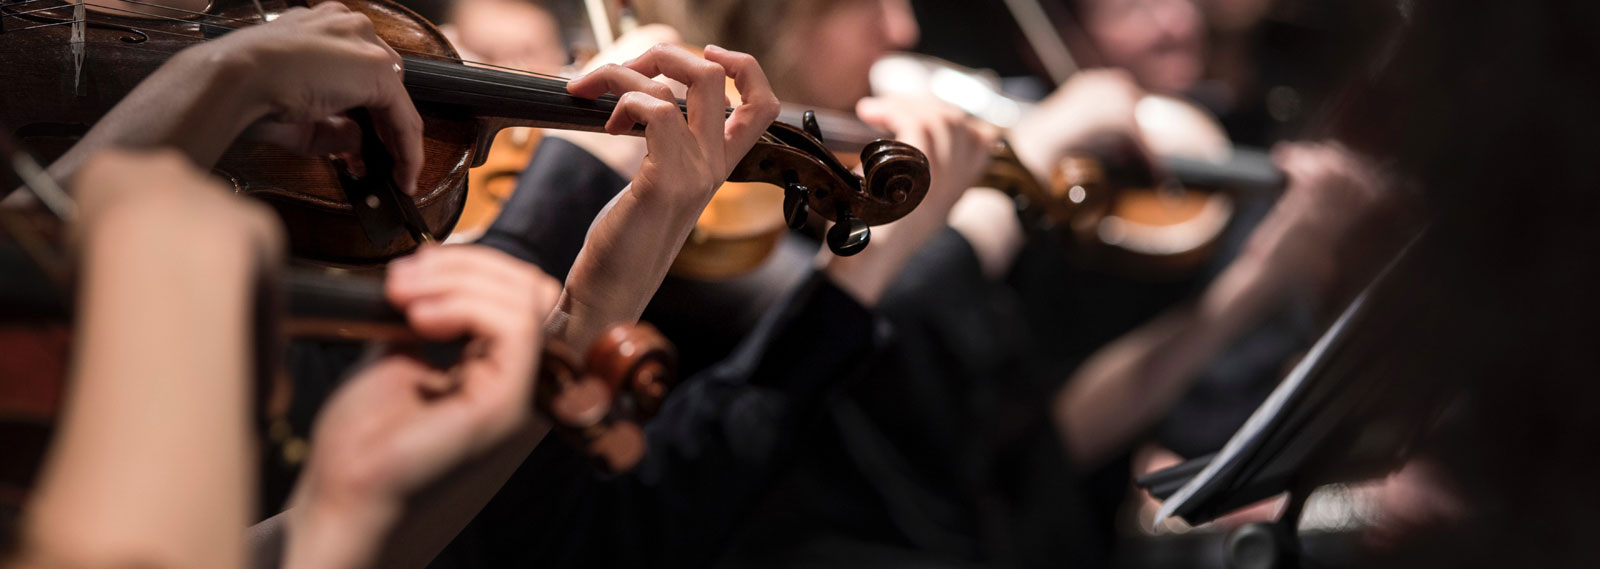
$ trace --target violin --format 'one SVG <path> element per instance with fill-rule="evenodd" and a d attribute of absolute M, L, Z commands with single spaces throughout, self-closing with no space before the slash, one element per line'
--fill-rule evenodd
<path fill-rule="evenodd" d="M 1075 261 L 1157 279 L 1186 274 L 1208 259 L 1232 218 L 1235 197 L 1273 197 L 1285 187 L 1286 179 L 1263 149 L 1233 147 L 1221 125 L 1209 114 L 1190 103 L 1168 96 L 1146 95 L 1136 104 L 1135 119 L 1156 165 L 1135 148 L 1117 147 L 1066 156 L 1054 166 L 1048 180 L 1040 180 L 1026 170 L 1003 140 L 993 152 L 994 159 L 980 184 L 1011 193 L 1026 217 L 1041 228 L 1067 228 Z M 934 96 L 951 103 L 978 118 L 1002 128 L 1012 128 L 1033 106 L 1002 93 L 993 80 L 982 73 L 924 55 L 896 54 L 881 59 L 873 68 L 872 84 L 878 92 Z M 1071 64 L 1070 55 L 1053 59 Z"/>
<path fill-rule="evenodd" d="M 53 213 L 0 208 L 0 268 L 8 278 L 0 280 L 0 440 L 8 440 L 8 452 L 0 457 L 0 503 L 20 506 L 48 447 L 68 376 L 72 339 L 72 265 L 62 246 L 65 225 L 60 204 L 72 203 L 63 191 L 35 191 Z M 582 355 L 551 337 L 544 340 L 533 405 L 552 421 L 558 434 L 580 448 L 602 472 L 620 472 L 632 468 L 643 458 L 646 443 L 641 426 L 658 412 L 674 379 L 675 353 L 670 343 L 649 324 L 611 326 Z M 382 280 L 369 276 L 321 268 L 290 267 L 279 286 L 260 291 L 256 311 L 258 316 L 257 419 L 268 442 L 280 450 L 279 459 L 294 465 L 304 456 L 305 442 L 294 436 L 287 420 L 292 391 L 290 380 L 272 364 L 282 356 L 270 348 L 280 338 L 379 341 L 418 346 L 429 356 L 457 357 L 464 343 L 426 344 L 411 331 L 404 316 L 385 300 Z M 28 188 L 55 187 L 29 157 L 15 153 L 17 163 L 28 164 L 34 170 Z"/>
<path fill-rule="evenodd" d="M 588 101 L 567 95 L 564 78 L 466 64 L 435 26 L 391 0 L 350 0 L 342 3 L 373 20 L 378 36 L 404 57 L 404 82 L 423 118 L 425 160 L 415 195 L 403 195 L 388 182 L 386 157 L 361 108 L 349 113 L 364 129 L 363 174 L 329 158 L 299 156 L 263 143 L 239 141 L 220 160 L 215 171 L 239 192 L 263 200 L 277 212 L 289 230 L 291 253 L 298 258 L 331 265 L 371 265 L 406 253 L 423 242 L 447 237 L 462 214 L 469 169 L 482 163 L 495 134 L 510 125 L 602 132 L 618 98 L 611 95 Z M 292 5 L 282 1 L 217 0 L 202 10 L 184 10 L 126 1 L 0 0 L 0 66 L 8 70 L 8 80 L 0 85 L 0 98 L 31 103 L 0 108 L 0 123 L 14 126 L 17 139 L 36 148 L 63 149 L 174 53 L 186 47 L 274 17 Z M 836 254 L 851 255 L 868 245 L 871 226 L 888 223 L 910 212 L 927 192 L 928 178 L 926 156 L 906 145 L 891 140 L 862 150 L 863 175 L 854 174 L 800 128 L 776 122 L 730 174 L 731 181 L 760 181 L 784 188 L 793 206 L 837 223 L 827 241 Z"/>

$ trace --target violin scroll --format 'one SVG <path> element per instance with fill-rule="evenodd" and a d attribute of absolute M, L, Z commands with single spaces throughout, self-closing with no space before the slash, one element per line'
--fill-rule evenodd
<path fill-rule="evenodd" d="M 547 345 L 540 371 L 536 401 L 538 408 L 554 422 L 556 428 L 592 458 L 597 468 L 610 473 L 623 472 L 639 463 L 647 447 L 641 425 L 658 411 L 670 387 L 676 356 L 671 344 L 649 324 L 613 326 L 592 344 L 580 368 L 575 352 L 564 345 L 552 342 Z"/>
<path fill-rule="evenodd" d="M 894 222 L 914 210 L 926 194 L 930 180 L 927 157 L 913 146 L 890 140 L 879 140 L 864 148 L 861 155 L 864 175 L 858 175 L 841 163 L 816 136 L 801 128 L 783 123 L 774 123 L 765 135 L 734 169 L 728 180 L 732 182 L 763 182 L 784 188 L 786 193 L 784 214 L 791 227 L 803 224 L 808 210 L 838 224 L 827 240 L 834 253 L 844 256 L 855 254 L 865 247 L 870 237 L 870 227 Z"/>

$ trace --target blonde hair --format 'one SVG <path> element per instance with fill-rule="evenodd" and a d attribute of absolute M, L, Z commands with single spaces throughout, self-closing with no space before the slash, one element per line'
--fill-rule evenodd
<path fill-rule="evenodd" d="M 635 3 L 636 14 L 642 24 L 658 23 L 668 25 L 678 30 L 685 41 L 693 45 L 715 44 L 725 48 L 750 54 L 760 61 L 780 98 L 795 97 L 800 86 L 793 83 L 803 47 L 790 40 L 801 27 L 809 24 L 841 0 L 641 0 Z"/>

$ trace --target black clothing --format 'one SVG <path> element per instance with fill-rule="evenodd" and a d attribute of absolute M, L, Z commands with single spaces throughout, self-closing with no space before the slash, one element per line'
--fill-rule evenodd
<path fill-rule="evenodd" d="M 445 551 L 431 567 L 703 567 L 722 551 L 722 544 L 785 465 L 797 437 L 835 386 L 858 373 L 882 334 L 871 314 L 818 274 L 802 285 L 779 310 L 770 314 L 731 358 L 675 388 L 661 414 L 646 427 L 650 449 L 637 469 L 616 477 L 600 477 L 579 455 L 557 440 L 541 444 L 488 506 Z"/>
<path fill-rule="evenodd" d="M 1090 473 L 1069 464 L 1047 408 L 1061 382 L 1098 349 L 1200 291 L 1231 259 L 1271 204 L 1243 203 L 1213 268 L 1181 281 L 1151 282 L 1075 267 L 1054 234 L 1032 234 L 1003 284 L 985 280 L 971 246 L 954 230 L 945 230 L 916 255 L 884 296 L 880 311 L 896 333 L 866 377 L 830 408 L 825 428 L 819 429 L 793 470 L 761 510 L 723 565 L 729 567 L 919 566 L 1102 567 L 1112 563 L 1116 513 L 1126 495 L 1129 476 L 1126 456 Z M 1183 452 L 1211 452 L 1220 447 L 1277 380 L 1280 363 L 1310 339 L 1305 318 L 1280 317 L 1245 337 L 1207 370 L 1154 436 Z"/>
<path fill-rule="evenodd" d="M 727 359 L 679 383 L 661 412 L 646 428 L 649 448 L 641 464 L 630 472 L 608 478 L 598 475 L 581 455 L 557 439 L 541 443 L 497 495 L 431 566 L 435 568 L 525 566 L 554 567 L 704 566 L 721 553 L 721 544 L 780 470 L 802 428 L 840 384 L 858 373 L 885 333 L 872 314 L 820 274 L 806 270 L 786 295 L 782 294 Z M 568 273 L 593 217 L 626 183 L 603 163 L 566 141 L 548 140 L 541 145 L 505 209 L 481 242 L 538 262 L 554 276 Z M 692 336 L 672 335 L 674 342 Z"/>
<path fill-rule="evenodd" d="M 518 179 L 517 188 L 478 243 L 499 249 L 525 261 L 535 264 L 554 278 L 564 280 L 583 245 L 590 225 L 600 212 L 629 182 L 602 161 L 576 145 L 560 138 L 547 137 L 541 140 L 527 168 Z"/>

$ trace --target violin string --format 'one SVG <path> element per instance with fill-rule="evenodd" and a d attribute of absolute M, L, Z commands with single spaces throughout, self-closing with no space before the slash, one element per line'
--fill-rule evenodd
<path fill-rule="evenodd" d="M 232 31 L 239 28 L 217 24 L 212 24 L 136 10 L 116 7 L 85 1 L 84 6 L 114 12 L 118 12 L 147 18 L 194 24 L 200 26 Z M 180 33 L 154 29 L 131 25 L 118 25 L 116 29 L 133 30 L 146 33 L 154 33 L 171 35 L 192 40 L 192 36 Z M 24 14 L 54 10 L 69 10 L 74 8 L 72 4 L 67 4 L 17 13 L 6 13 L 0 14 L 0 18 L 9 17 L 20 17 Z M 32 26 L 8 31 L 22 31 L 28 29 L 35 29 L 47 26 Z M 76 20 L 57 23 L 72 24 Z M 210 40 L 203 38 L 201 42 Z"/>
<path fill-rule="evenodd" d="M 140 0 L 120 0 L 124 3 L 146 6 L 162 10 L 181 13 L 216 20 L 222 20 L 247 25 L 257 25 L 258 22 L 251 20 L 230 17 L 179 8 L 170 7 Z"/>
<path fill-rule="evenodd" d="M 259 24 L 248 21 L 174 8 L 170 9 L 135 0 L 123 0 L 128 3 L 156 7 L 171 11 L 241 23 L 245 26 L 232 26 L 182 18 L 138 10 L 116 7 L 90 2 L 84 4 L 89 7 L 154 19 L 191 24 L 202 27 L 230 31 Z M 397 52 L 442 59 L 468 65 L 495 69 L 524 77 L 546 79 L 554 82 L 550 87 L 536 90 L 545 94 L 565 94 L 565 87 L 568 79 L 560 76 L 506 67 L 438 54 L 402 48 L 393 48 Z M 71 3 L 19 12 L 11 11 L 0 13 L 0 18 L 11 17 L 20 17 L 26 14 L 56 10 L 73 9 Z M 146 33 L 152 33 L 191 39 L 187 34 L 132 25 L 121 28 Z M 11 29 L 17 32 L 54 26 L 74 24 L 75 20 Z M 45 0 L 24 0 L 5 5 L 9 7 L 38 2 Z M 500 86 L 528 88 L 507 83 L 489 82 Z"/>
<path fill-rule="evenodd" d="M 258 22 L 179 8 L 170 7 L 139 0 L 121 0 L 125 3 L 150 7 L 160 10 L 179 13 L 197 17 L 197 19 L 178 18 L 173 16 L 144 11 L 112 7 L 88 2 L 86 6 L 122 12 L 133 15 L 166 20 L 193 23 L 199 25 L 230 30 L 235 30 L 247 26 L 260 25 Z M 463 64 L 496 69 L 517 74 L 561 80 L 567 80 L 563 76 L 475 61 L 439 54 L 401 48 L 390 46 L 398 52 L 439 58 Z M 71 3 L 58 6 L 18 13 L 16 12 L 0 14 L 1 17 L 44 11 L 54 9 L 71 8 Z M 42 2 L 48 2 L 53 0 L 20 0 L 3 5 L 10 7 Z M 202 19 L 220 20 L 241 24 L 243 26 L 226 26 L 218 24 L 208 24 Z"/>
<path fill-rule="evenodd" d="M 548 81 L 542 85 L 526 85 L 509 82 L 506 78 L 480 79 L 433 73 L 422 73 L 428 75 L 470 80 L 482 84 L 547 95 L 568 95 L 567 86 L 571 81 L 560 76 L 471 61 L 460 58 L 402 48 L 393 48 L 397 52 L 403 52 L 467 65 L 516 76 L 521 81 Z M 254 22 L 177 8 L 170 8 L 137 0 L 122 0 L 129 4 L 149 6 L 164 10 L 198 16 L 200 19 L 189 19 L 89 2 L 85 2 L 85 6 L 161 20 L 193 24 L 199 26 L 231 31 L 250 26 L 261 25 Z M 192 39 L 192 35 L 138 26 L 121 26 L 123 29 Z M 0 18 L 51 10 L 72 8 L 71 3 L 23 12 L 0 12 Z M 69 21 L 42 24 L 9 30 L 15 32 L 76 23 Z M 600 109 L 568 109 L 592 114 L 609 116 L 611 111 Z M 228 21 L 244 24 L 240 26 L 207 23 L 199 20 L 205 18 Z M 620 99 L 615 95 L 603 95 L 595 99 L 600 102 L 615 103 Z M 22 0 L 4 5 L 12 7 L 46 0 Z M 679 109 L 687 110 L 685 102 L 678 100 Z M 166 53 L 166 52 L 146 48 L 147 52 Z M 198 40 L 204 43 L 212 38 Z"/>
<path fill-rule="evenodd" d="M 61 6 L 50 6 L 42 8 L 35 8 L 30 10 L 7 12 L 3 14 L 0 14 L 0 18 L 9 17 L 19 17 L 24 15 L 55 10 L 70 10 L 73 8 L 69 5 L 65 5 Z M 29 0 L 33 1 L 37 0 Z"/>
<path fill-rule="evenodd" d="M 190 23 L 200 26 L 231 31 L 260 24 L 256 22 L 179 8 L 172 8 L 138 0 L 122 0 L 126 3 L 151 7 L 163 10 L 196 16 L 200 19 L 189 19 L 131 9 L 114 7 L 86 1 L 86 6 L 138 16 L 182 23 Z M 551 85 L 535 88 L 503 82 L 479 80 L 479 82 L 505 87 L 516 88 L 544 94 L 566 94 L 566 86 L 571 80 L 562 76 L 468 60 L 462 58 L 390 46 L 397 52 L 446 60 L 471 66 L 494 69 L 528 78 L 547 79 L 551 81 Z M 50 10 L 71 8 L 71 4 L 56 6 L 22 12 L 0 13 L 0 18 Z M 123 26 L 128 29 L 149 33 L 155 33 L 187 38 L 184 34 L 135 26 Z M 200 20 L 206 18 L 244 24 L 239 26 L 206 23 Z M 22 0 L 5 6 L 16 6 L 49 0 Z M 17 29 L 11 31 L 24 31 L 48 26 L 41 25 Z M 678 101 L 679 105 L 683 107 L 683 101 Z"/>
<path fill-rule="evenodd" d="M 193 39 L 192 36 L 182 33 L 165 30 L 136 26 L 118 26 L 116 29 L 134 31 L 146 34 L 156 34 L 181 38 L 186 39 Z M 42 24 L 27 27 L 8 30 L 8 33 L 12 32 L 16 32 L 62 25 L 69 25 L 77 23 L 76 19 L 64 21 Z M 126 10 L 90 3 L 85 4 L 89 7 L 101 7 L 108 10 L 128 12 Z M 210 40 L 199 40 L 202 42 Z"/>

